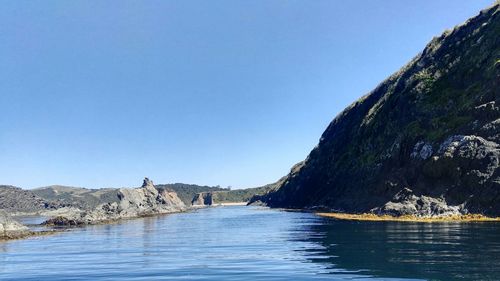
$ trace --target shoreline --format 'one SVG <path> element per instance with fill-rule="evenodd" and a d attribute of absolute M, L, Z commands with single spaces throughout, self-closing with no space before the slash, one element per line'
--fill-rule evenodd
<path fill-rule="evenodd" d="M 380 215 L 368 213 L 358 214 L 341 213 L 331 212 L 315 212 L 315 214 L 322 217 L 331 218 L 342 220 L 358 221 L 391 222 L 422 222 L 426 223 L 443 222 L 500 222 L 500 217 L 489 217 L 479 214 L 451 215 L 447 216 L 433 217 L 420 217 L 413 215 L 394 216 L 388 215 Z"/>
<path fill-rule="evenodd" d="M 165 215 L 178 214 L 197 210 L 193 208 L 180 211 L 150 214 L 146 214 L 138 216 L 118 218 L 117 219 L 99 220 L 88 223 L 86 223 L 71 225 L 43 224 L 46 222 L 39 224 L 31 225 L 34 226 L 50 227 L 53 229 L 45 230 L 35 230 L 13 231 L 8 232 L 4 235 L 0 237 L 0 243 L 5 242 L 16 240 L 25 239 L 35 237 L 46 236 L 60 233 L 70 231 L 73 229 L 82 228 L 89 226 L 106 225 L 118 224 L 124 222 L 144 218 L 155 217 L 159 217 Z"/>
<path fill-rule="evenodd" d="M 247 204 L 247 202 L 226 202 L 224 203 L 217 203 L 212 206 L 246 206 Z"/>
<path fill-rule="evenodd" d="M 30 230 L 24 231 L 15 231 L 7 232 L 4 236 L 0 236 L 0 243 L 12 241 L 37 237 L 53 235 L 67 231 L 69 230 L 65 228 L 63 229 L 58 229 L 46 230 L 34 231 Z"/>

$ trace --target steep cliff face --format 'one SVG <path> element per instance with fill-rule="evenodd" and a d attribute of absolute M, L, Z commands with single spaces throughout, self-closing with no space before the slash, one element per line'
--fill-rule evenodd
<path fill-rule="evenodd" d="M 191 201 L 192 206 L 209 206 L 213 205 L 213 196 L 212 192 L 203 192 L 197 194 L 193 197 L 192 202 Z"/>
<path fill-rule="evenodd" d="M 374 90 L 347 108 L 334 119 L 323 134 L 317 147 L 313 149 L 306 160 L 294 166 L 277 190 L 259 198 L 272 207 L 301 208 L 319 206 L 347 212 L 373 212 L 396 214 L 438 215 L 462 213 L 483 213 L 489 215 L 500 215 L 500 174 L 499 169 L 500 145 L 500 15 L 498 3 L 481 12 L 478 16 L 432 40 L 421 53 L 406 66 L 383 82 Z"/>

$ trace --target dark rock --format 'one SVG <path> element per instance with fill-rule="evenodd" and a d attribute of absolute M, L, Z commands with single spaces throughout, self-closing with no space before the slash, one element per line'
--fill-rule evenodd
<path fill-rule="evenodd" d="M 43 225 L 50 226 L 76 226 L 84 224 L 81 220 L 69 219 L 65 217 L 61 216 L 57 216 L 57 217 L 52 218 L 44 222 L 43 221 Z"/>
<path fill-rule="evenodd" d="M 391 76 L 370 93 L 349 106 L 332 121 L 321 137 L 319 143 L 311 152 L 305 161 L 293 167 L 277 189 L 257 198 L 272 207 L 307 208 L 322 206 L 353 213 L 370 212 L 431 216 L 461 213 L 479 213 L 495 216 L 500 216 L 500 174 L 499 170 L 500 116 L 500 35 L 500 5 L 497 1 L 493 6 L 481 12 L 478 16 L 432 40 L 420 54 L 399 71 Z"/>
<path fill-rule="evenodd" d="M 191 204 L 194 206 L 209 206 L 213 205 L 213 194 L 210 192 L 204 192 L 196 194 L 192 200 Z"/>

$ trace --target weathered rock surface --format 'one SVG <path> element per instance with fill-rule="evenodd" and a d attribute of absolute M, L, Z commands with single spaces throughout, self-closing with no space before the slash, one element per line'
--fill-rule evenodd
<path fill-rule="evenodd" d="M 256 199 L 263 201 L 272 207 L 307 208 L 318 206 L 339 211 L 356 213 L 363 212 L 433 216 L 462 213 L 479 213 L 492 216 L 500 216 L 500 174 L 499 170 L 500 144 L 500 22 L 499 2 L 481 12 L 478 16 L 432 40 L 420 54 L 398 72 L 391 76 L 370 93 L 347 108 L 332 121 L 321 137 L 318 146 L 313 149 L 306 160 L 293 167 L 278 189 Z"/>
<path fill-rule="evenodd" d="M 51 185 L 53 186 L 41 187 L 30 191 L 43 199 L 63 204 L 64 206 L 78 208 L 84 210 L 92 210 L 101 204 L 108 203 L 118 202 L 119 200 L 117 196 L 118 188 L 108 188 L 94 189 L 56 185 Z M 215 186 L 203 186 L 192 184 L 175 183 L 171 184 L 156 184 L 155 186 L 158 191 L 166 190 L 170 192 L 175 191 L 177 195 L 186 205 L 191 205 L 192 198 L 198 193 L 205 192 L 226 191 L 226 189 Z"/>
<path fill-rule="evenodd" d="M 4 210 L 0 210 L 0 239 L 10 238 L 14 238 L 22 236 L 27 234 L 30 232 L 26 226 L 24 226 L 11 218 Z"/>
<path fill-rule="evenodd" d="M 66 212 L 58 212 L 56 217 L 46 221 L 45 224 L 50 225 L 81 225 L 98 223 L 122 219 L 139 217 L 167 213 L 177 212 L 186 210 L 186 206 L 177 196 L 175 192 L 164 189 L 161 192 L 157 190 L 149 179 L 145 178 L 142 187 L 133 189 L 127 188 L 122 188 L 117 191 L 117 196 L 118 200 L 115 202 L 102 204 L 96 207 L 94 210 L 86 211 L 71 209 L 67 209 Z"/>
<path fill-rule="evenodd" d="M 210 192 L 203 192 L 195 195 L 191 202 L 192 206 L 209 206 L 213 205 L 213 194 Z"/>

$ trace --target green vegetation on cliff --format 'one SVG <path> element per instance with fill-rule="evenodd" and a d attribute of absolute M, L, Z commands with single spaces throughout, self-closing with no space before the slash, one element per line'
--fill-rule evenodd
<path fill-rule="evenodd" d="M 218 191 L 213 193 L 213 199 L 214 203 L 222 203 L 243 202 L 248 202 L 252 198 L 257 195 L 262 195 L 266 193 L 270 190 L 271 185 L 266 185 L 260 187 L 243 189 L 239 189 L 228 191 Z"/>
<path fill-rule="evenodd" d="M 432 40 L 420 54 L 398 72 L 391 76 L 370 93 L 348 107 L 333 120 L 321 137 L 318 146 L 313 149 L 305 161 L 293 169 L 276 191 L 272 192 L 261 198 L 270 206 L 295 208 L 314 207 L 333 209 L 348 212 L 371 212 L 401 215 L 409 214 L 426 215 L 448 215 L 468 213 L 500 214 L 500 174 L 499 170 L 500 134 L 500 15 L 498 2 L 493 6 L 481 12 L 478 16 Z"/>

